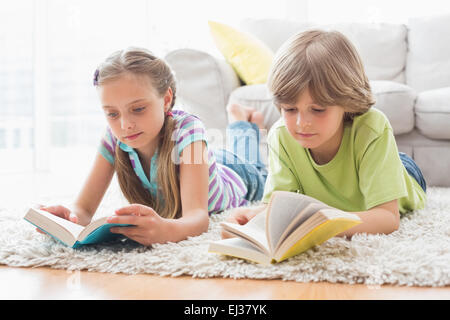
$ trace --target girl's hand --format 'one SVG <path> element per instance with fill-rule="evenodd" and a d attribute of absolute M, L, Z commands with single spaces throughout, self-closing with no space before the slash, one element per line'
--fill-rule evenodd
<path fill-rule="evenodd" d="M 74 223 L 78 223 L 78 218 L 76 214 L 71 212 L 69 209 L 61 205 L 50 206 L 38 205 L 37 204 L 36 208 L 41 210 L 46 211 L 64 219 L 68 220 Z M 44 234 L 46 233 L 42 231 L 38 228 L 35 229 L 40 233 Z"/>
<path fill-rule="evenodd" d="M 107 222 L 111 223 L 130 224 L 134 226 L 126 227 L 113 227 L 109 230 L 114 233 L 122 234 L 127 237 L 146 246 L 156 243 L 163 243 L 168 242 L 170 221 L 161 217 L 151 208 L 147 206 L 139 204 L 133 204 L 122 208 L 115 211 L 116 215 L 108 218 Z"/>
<path fill-rule="evenodd" d="M 254 208 L 250 207 L 240 207 L 232 210 L 229 216 L 226 220 L 226 222 L 236 223 L 237 224 L 244 225 L 259 213 L 259 211 Z M 234 237 L 235 236 L 230 233 L 223 230 L 221 234 L 223 239 Z"/>

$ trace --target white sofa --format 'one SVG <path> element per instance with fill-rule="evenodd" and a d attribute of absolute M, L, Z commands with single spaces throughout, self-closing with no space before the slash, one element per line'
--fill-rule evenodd
<path fill-rule="evenodd" d="M 300 31 L 313 27 L 339 30 L 349 37 L 361 54 L 376 100 L 376 107 L 386 114 L 392 125 L 399 149 L 413 157 L 422 170 L 428 185 L 450 187 L 450 15 L 410 19 L 407 25 L 399 24 L 358 24 L 354 23 L 318 26 L 283 20 L 257 20 L 247 19 L 241 23 L 241 30 L 252 34 L 264 42 L 275 52 L 288 37 Z M 179 49 L 169 53 L 165 58 L 174 70 L 178 83 L 178 99 L 184 109 L 197 115 L 203 120 L 207 129 L 225 131 L 227 120 L 225 108 L 228 102 L 238 102 L 259 108 L 265 115 L 265 121 L 268 128 L 278 119 L 279 113 L 272 103 L 265 84 L 257 85 L 243 85 L 231 66 L 224 59 L 215 57 L 205 52 L 191 49 Z"/>

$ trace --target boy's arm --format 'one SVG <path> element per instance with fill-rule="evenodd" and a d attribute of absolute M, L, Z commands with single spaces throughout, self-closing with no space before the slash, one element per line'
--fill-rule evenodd
<path fill-rule="evenodd" d="M 337 235 L 340 236 L 345 236 L 350 237 L 357 233 L 365 233 L 376 234 L 380 233 L 387 234 L 397 230 L 399 226 L 400 218 L 399 210 L 398 205 L 398 200 L 396 199 L 377 206 L 370 209 L 366 211 L 358 212 L 351 212 L 354 214 L 358 215 L 362 221 L 362 223 Z"/>

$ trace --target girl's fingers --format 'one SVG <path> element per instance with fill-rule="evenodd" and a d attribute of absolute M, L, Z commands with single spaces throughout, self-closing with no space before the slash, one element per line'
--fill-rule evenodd
<path fill-rule="evenodd" d="M 58 205 L 59 206 L 43 206 L 39 209 L 46 211 L 55 215 L 63 218 L 67 220 L 71 220 L 69 219 L 70 215 L 70 210 L 62 206 Z"/>
<path fill-rule="evenodd" d="M 118 234 L 121 234 L 133 240 L 134 240 L 139 237 L 141 237 L 141 235 L 137 227 L 129 226 L 131 227 L 114 227 L 110 228 L 110 232 Z"/>
<path fill-rule="evenodd" d="M 128 215 L 122 214 L 124 215 L 120 215 L 112 216 L 108 217 L 107 222 L 108 223 L 127 224 L 133 225 L 135 226 L 139 225 L 142 221 L 143 217 L 138 216 L 131 214 L 126 214 Z"/>
<path fill-rule="evenodd" d="M 157 213 L 150 207 L 140 204 L 133 204 L 128 206 L 119 209 L 115 211 L 116 215 L 131 215 L 140 216 L 157 215 Z"/>

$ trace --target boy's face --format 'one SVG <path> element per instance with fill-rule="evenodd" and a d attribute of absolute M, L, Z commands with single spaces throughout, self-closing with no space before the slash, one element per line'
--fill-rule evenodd
<path fill-rule="evenodd" d="M 152 86 L 148 78 L 125 74 L 117 79 L 108 82 L 98 87 L 98 92 L 106 118 L 111 129 L 116 138 L 127 145 L 135 149 L 142 150 L 146 150 L 149 146 L 156 147 L 159 136 L 159 133 L 164 123 L 165 113 L 169 108 L 172 98 L 171 90 L 169 90 L 164 97 L 160 97 L 156 91 Z"/>
<path fill-rule="evenodd" d="M 324 155 L 329 155 L 329 153 L 336 153 L 339 148 L 342 137 L 344 125 L 344 108 L 340 106 L 331 106 L 323 107 L 315 103 L 310 95 L 309 90 L 305 89 L 299 97 L 295 105 L 280 104 L 281 112 L 288 130 L 291 135 L 302 147 L 310 149 L 313 154 Z"/>

